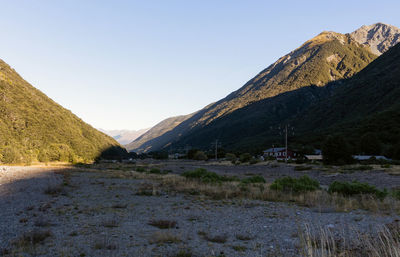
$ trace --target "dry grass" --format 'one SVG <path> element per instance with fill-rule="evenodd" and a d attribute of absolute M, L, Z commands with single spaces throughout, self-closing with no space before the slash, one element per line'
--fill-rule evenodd
<path fill-rule="evenodd" d="M 21 247 L 32 245 L 37 245 L 35 244 L 41 243 L 47 238 L 51 236 L 51 232 L 48 230 L 32 230 L 34 231 L 27 232 L 12 242 L 12 244 L 16 246 Z"/>
<path fill-rule="evenodd" d="M 111 219 L 107 219 L 101 222 L 101 225 L 105 227 L 110 228 L 118 227 L 120 223 L 116 218 L 109 218 Z"/>
<path fill-rule="evenodd" d="M 379 227 L 376 233 L 362 233 L 359 231 L 350 228 L 352 236 L 350 237 L 343 232 L 335 233 L 329 228 L 318 227 L 314 228 L 306 223 L 305 228 L 300 237 L 301 244 L 300 248 L 303 256 L 310 257 L 384 257 L 400 257 L 400 227 L 397 221 L 396 223 Z"/>
<path fill-rule="evenodd" d="M 166 229 L 175 228 L 177 224 L 177 222 L 176 221 L 168 220 L 150 220 L 147 224 L 161 229 Z"/>
<path fill-rule="evenodd" d="M 151 243 L 162 244 L 166 243 L 170 244 L 173 243 L 177 243 L 181 242 L 181 239 L 179 235 L 175 234 L 171 231 L 156 231 L 158 232 L 153 233 L 150 238 L 149 241 Z"/>
<path fill-rule="evenodd" d="M 336 194 L 330 194 L 324 190 L 318 190 L 313 192 L 301 193 L 297 193 L 283 192 L 270 189 L 268 184 L 244 184 L 236 181 L 217 183 L 204 183 L 198 180 L 188 179 L 184 177 L 174 174 L 163 175 L 142 173 L 134 171 L 127 171 L 115 170 L 111 172 L 107 171 L 102 171 L 107 176 L 128 179 L 141 179 L 146 181 L 139 188 L 136 194 L 152 196 L 161 194 L 161 192 L 172 195 L 178 193 L 182 193 L 192 195 L 202 195 L 215 200 L 240 198 L 238 199 L 247 199 L 282 202 L 292 202 L 304 207 L 313 207 L 322 211 L 326 210 L 343 211 L 345 212 L 360 209 L 368 210 L 373 212 L 385 214 L 396 213 L 400 213 L 400 201 L 391 197 L 387 197 L 381 201 L 370 195 L 366 195 L 347 197 Z"/>

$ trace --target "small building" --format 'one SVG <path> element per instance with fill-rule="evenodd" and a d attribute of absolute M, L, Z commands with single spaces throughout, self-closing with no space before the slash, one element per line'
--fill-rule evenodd
<path fill-rule="evenodd" d="M 387 161 L 391 160 L 385 157 L 386 156 L 372 155 L 353 155 L 353 158 L 356 160 L 362 161 L 364 160 L 368 160 L 372 158 L 375 158 L 377 160 L 383 160 Z"/>
<path fill-rule="evenodd" d="M 286 158 L 286 148 L 282 147 L 278 147 L 276 148 L 270 148 L 266 150 L 263 151 L 264 155 L 264 157 L 273 157 L 277 159 L 278 160 L 285 160 Z M 297 157 L 297 153 L 289 149 L 287 151 L 287 159 L 296 159 Z"/>
<path fill-rule="evenodd" d="M 319 161 L 323 159 L 323 156 L 320 154 L 315 154 L 313 155 L 305 155 L 304 157 L 309 160 L 314 161 Z"/>

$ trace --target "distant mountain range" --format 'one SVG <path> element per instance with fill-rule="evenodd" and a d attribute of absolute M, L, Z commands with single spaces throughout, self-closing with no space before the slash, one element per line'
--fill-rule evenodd
<path fill-rule="evenodd" d="M 274 130 L 286 121 L 293 119 L 321 101 L 331 97 L 336 94 L 336 90 L 342 82 L 335 83 L 331 82 L 350 78 L 363 69 L 378 56 L 400 41 L 399 29 L 393 26 L 378 23 L 370 26 L 364 26 L 349 34 L 343 34 L 332 32 L 323 32 L 290 53 L 282 57 L 249 81 L 243 87 L 217 102 L 209 105 L 195 113 L 185 116 L 180 116 L 179 122 L 171 123 L 164 121 L 160 123 L 136 140 L 127 145 L 128 150 L 140 152 L 156 151 L 166 149 L 180 150 L 187 146 L 207 149 L 215 139 L 219 139 L 227 149 L 241 150 L 260 149 L 267 146 L 278 138 Z M 168 128 L 164 129 L 165 124 Z"/>
<path fill-rule="evenodd" d="M 4 61 L 0 60 L 0 163 L 28 163 L 38 161 L 67 161 L 71 162 L 92 161 L 105 153 L 110 154 L 114 153 L 118 154 L 126 152 L 115 140 L 92 127 L 80 119 L 68 110 L 59 105 L 28 83 L 20 76 L 8 65 Z"/>
<path fill-rule="evenodd" d="M 125 145 L 133 141 L 149 130 L 149 128 L 145 128 L 147 129 L 133 130 L 110 130 L 98 129 L 102 132 L 112 137 L 119 143 L 123 145 Z"/>

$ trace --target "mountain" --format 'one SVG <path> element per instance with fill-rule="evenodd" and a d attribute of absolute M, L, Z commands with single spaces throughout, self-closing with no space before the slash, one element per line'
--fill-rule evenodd
<path fill-rule="evenodd" d="M 311 86 L 318 87 L 324 87 L 328 82 L 349 78 L 362 69 L 378 56 L 370 51 L 370 46 L 358 42 L 349 34 L 343 34 L 326 31 L 309 40 L 297 49 L 282 57 L 245 84 L 243 87 L 217 102 L 209 105 L 189 117 L 174 128 L 163 134 L 148 138 L 139 142 L 135 141 L 128 145 L 128 149 L 139 152 L 166 149 L 177 149 L 182 148 L 186 145 L 205 148 L 217 138 L 221 138 L 223 143 L 236 128 L 235 124 L 240 123 L 240 129 L 246 129 L 245 123 L 249 128 L 257 126 L 265 130 L 265 124 L 261 124 L 260 120 L 269 119 L 268 124 L 275 124 L 272 120 L 278 121 L 300 112 L 319 98 L 313 95 L 314 89 L 310 89 L 309 96 L 310 101 L 302 100 L 303 105 L 285 102 L 285 99 L 278 98 L 281 105 L 276 105 L 267 100 L 282 94 Z M 264 117 L 255 115 L 255 113 L 264 113 L 253 107 L 249 109 L 246 107 L 261 101 L 265 101 L 275 108 L 276 115 Z M 243 139 L 240 132 L 232 135 L 237 142 Z M 235 120 L 228 118 L 236 110 L 241 115 L 235 114 Z M 215 128 L 219 129 L 209 133 L 205 131 L 211 131 Z M 251 141 L 249 138 L 242 141 Z"/>
<path fill-rule="evenodd" d="M 290 124 L 289 143 L 295 148 L 300 148 L 304 146 L 312 146 L 319 148 L 328 134 L 340 134 L 348 140 L 354 153 L 383 154 L 393 158 L 400 158 L 400 97 L 400 43 L 387 51 L 357 74 L 350 78 L 331 82 L 325 87 L 309 86 L 285 93 L 250 104 L 214 121 L 193 133 L 189 133 L 183 136 L 171 146 L 176 149 L 183 145 L 192 145 L 204 149 L 209 149 L 210 138 L 217 138 L 223 143 L 223 147 L 231 151 L 247 151 L 256 153 L 272 145 L 283 145 L 284 141 L 283 124 Z M 373 138 L 372 150 L 363 148 L 363 142 L 369 138 Z M 397 157 L 393 156 L 397 150 Z"/>
<path fill-rule="evenodd" d="M 62 107 L 25 81 L 19 74 L 7 64 L 0 59 L 0 162 L 5 163 L 16 163 L 38 161 L 91 161 L 99 157 L 103 154 L 122 153 L 127 152 L 115 140 L 90 126 L 84 122 L 68 110 Z"/>
<path fill-rule="evenodd" d="M 119 143 L 123 145 L 125 145 L 133 141 L 145 133 L 150 129 L 148 127 L 147 129 L 133 130 L 108 130 L 98 129 L 102 132 L 112 137 Z"/>
<path fill-rule="evenodd" d="M 395 45 L 400 42 L 400 29 L 394 26 L 389 25 L 381 23 L 378 23 L 368 26 L 365 25 L 350 34 L 351 37 L 356 41 L 361 44 L 368 46 L 374 54 L 379 55 L 387 51 L 391 47 Z"/>
<path fill-rule="evenodd" d="M 150 149 L 158 148 L 157 143 L 155 143 L 155 146 L 149 146 L 148 142 L 163 135 L 167 133 L 176 127 L 181 123 L 191 117 L 194 114 L 188 114 L 190 115 L 185 115 L 167 118 L 154 126 L 145 133 L 132 142 L 126 145 L 126 148 L 131 151 L 142 152 L 146 152 Z"/>

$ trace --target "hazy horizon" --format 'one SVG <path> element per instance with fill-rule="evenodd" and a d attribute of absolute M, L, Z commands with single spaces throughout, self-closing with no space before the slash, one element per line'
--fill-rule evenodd
<path fill-rule="evenodd" d="M 31 84 L 94 127 L 106 130 L 138 130 L 151 127 L 167 117 L 192 113 L 240 88 L 250 79 L 282 56 L 298 47 L 307 40 L 326 30 L 348 34 L 361 26 L 380 22 L 396 26 L 400 25 L 397 12 L 400 8 L 400 3 L 395 1 L 374 2 L 366 1 L 359 3 L 340 1 L 325 4 L 318 1 L 297 2 L 285 1 L 269 4 L 264 1 L 202 1 L 198 3 L 190 3 L 186 1 L 155 1 L 151 2 L 127 1 L 108 2 L 104 1 L 19 1 L 3 3 L 3 14 L 1 18 L 5 37 L 0 43 L 2 51 L 0 58 L 6 62 Z"/>

